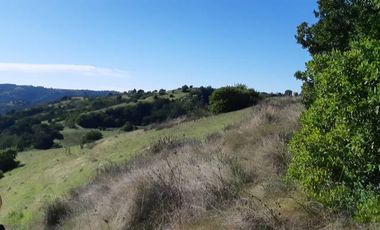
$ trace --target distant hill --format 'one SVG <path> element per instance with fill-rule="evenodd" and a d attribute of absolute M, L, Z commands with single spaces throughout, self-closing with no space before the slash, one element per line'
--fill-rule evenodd
<path fill-rule="evenodd" d="M 80 90 L 57 89 L 40 87 L 9 84 L 0 84 L 0 114 L 2 114 L 12 110 L 18 110 L 31 107 L 37 105 L 58 100 L 65 96 L 71 97 L 76 96 L 101 96 L 106 95 L 114 91 L 102 91 Z"/>

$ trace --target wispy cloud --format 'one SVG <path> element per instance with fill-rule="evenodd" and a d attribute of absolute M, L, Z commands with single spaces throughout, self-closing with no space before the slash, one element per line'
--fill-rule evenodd
<path fill-rule="evenodd" d="M 75 74 L 87 76 L 124 77 L 128 76 L 127 72 L 123 70 L 108 68 L 99 67 L 91 65 L 82 65 L 60 64 L 41 64 L 19 63 L 0 63 L 0 72 L 15 73 L 19 73 L 42 74 Z"/>

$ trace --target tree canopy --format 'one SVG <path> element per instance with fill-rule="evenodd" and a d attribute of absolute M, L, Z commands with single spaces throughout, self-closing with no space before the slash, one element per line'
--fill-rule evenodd
<path fill-rule="evenodd" d="M 258 101 L 259 97 L 258 93 L 252 89 L 247 89 L 246 86 L 239 85 L 237 86 L 231 86 L 223 87 L 218 89 L 213 92 L 210 98 L 210 103 L 211 111 L 215 113 L 219 113 L 228 112 L 244 108 L 253 105 Z"/>
<path fill-rule="evenodd" d="M 293 156 L 288 173 L 289 177 L 297 180 L 312 197 L 334 209 L 348 211 L 361 221 L 380 221 L 380 197 L 379 193 L 380 175 L 380 44 L 380 2 L 367 0 L 318 0 L 319 10 L 315 12 L 315 16 L 319 19 L 317 23 L 311 26 L 303 22 L 298 28 L 296 39 L 303 47 L 308 49 L 313 59 L 306 64 L 306 71 L 296 73 L 297 78 L 303 81 L 302 92 L 303 101 L 307 109 L 301 116 L 301 129 L 293 138 L 288 147 Z"/>
<path fill-rule="evenodd" d="M 307 48 L 312 55 L 331 51 L 335 49 L 343 51 L 348 49 L 350 41 L 354 38 L 361 37 L 365 37 L 377 39 L 380 38 L 380 2 L 376 0 L 318 0 L 318 10 L 313 13 L 318 20 L 316 24 L 310 25 L 305 21 L 298 26 L 296 38 L 298 43 L 302 45 L 303 48 Z"/>

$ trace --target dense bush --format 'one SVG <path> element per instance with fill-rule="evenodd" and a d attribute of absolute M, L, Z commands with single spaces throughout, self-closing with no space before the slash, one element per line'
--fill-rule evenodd
<path fill-rule="evenodd" d="M 63 126 L 58 124 L 53 123 L 49 124 L 42 124 L 39 119 L 31 118 L 22 118 L 16 121 L 14 121 L 12 125 L 0 131 L 1 135 L 0 144 L 0 149 L 16 148 L 18 150 L 23 150 L 26 148 L 34 147 L 38 149 L 48 149 L 52 147 L 54 143 L 54 139 L 63 139 L 63 135 L 59 132 L 63 129 Z"/>
<path fill-rule="evenodd" d="M 256 104 L 259 98 L 259 94 L 255 91 L 251 89 L 248 89 L 244 86 L 237 86 L 233 87 L 228 85 L 227 87 L 223 87 L 215 90 L 212 94 L 210 98 L 211 111 L 215 113 L 219 113 L 228 112 L 241 109 Z"/>
<path fill-rule="evenodd" d="M 314 25 L 310 25 L 306 22 L 301 23 L 298 27 L 296 36 L 297 42 L 309 51 L 311 55 L 327 53 L 334 50 L 345 51 L 350 49 L 349 45 L 351 40 L 356 40 L 361 37 L 376 39 L 380 39 L 380 8 L 379 1 L 371 0 L 366 1 L 362 0 L 318 0 L 318 10 L 313 11 L 317 21 Z M 308 108 L 315 98 L 314 91 L 314 77 L 299 71 L 294 75 L 299 79 L 303 81 L 302 91 L 303 101 Z"/>
<path fill-rule="evenodd" d="M 51 148 L 54 144 L 54 139 L 63 139 L 63 135 L 58 132 L 64 128 L 60 125 L 53 124 L 49 126 L 50 125 L 44 124 L 38 124 L 33 127 L 33 137 L 32 144 L 34 148 L 39 149 L 47 149 Z"/>
<path fill-rule="evenodd" d="M 101 132 L 96 130 L 94 130 L 87 132 L 82 138 L 82 144 L 94 142 L 94 141 L 99 140 L 103 138 L 103 136 Z"/>
<path fill-rule="evenodd" d="M 184 92 L 188 92 L 189 91 L 189 87 L 187 85 L 183 85 L 181 88 L 181 91 Z"/>
<path fill-rule="evenodd" d="M 47 227 L 47 229 L 56 229 L 63 222 L 64 218 L 68 217 L 71 213 L 72 211 L 69 206 L 68 204 L 61 200 L 57 200 L 52 203 L 48 205 L 45 211 L 44 220 L 45 224 Z"/>
<path fill-rule="evenodd" d="M 5 172 L 17 167 L 19 164 L 19 162 L 15 160 L 15 159 L 17 155 L 17 151 L 12 149 L 8 149 L 10 150 L 6 150 L 0 151 L 0 168 L 1 172 Z"/>
<path fill-rule="evenodd" d="M 379 1 L 373 0 L 318 0 L 318 10 L 314 11 L 314 15 L 318 19 L 317 23 L 310 25 L 308 23 L 304 22 L 298 26 L 296 38 L 298 43 L 309 50 L 312 55 L 319 54 L 336 50 L 345 51 L 349 49 L 349 45 L 352 38 L 356 38 L 362 36 L 374 39 L 378 39 L 380 36 L 380 8 Z"/>
<path fill-rule="evenodd" d="M 380 41 L 362 39 L 360 42 L 354 42 L 349 51 L 335 51 L 321 55 L 316 55 L 307 65 L 306 75 L 314 77 L 314 99 L 309 108 L 301 117 L 301 123 L 302 127 L 299 133 L 295 135 L 290 144 L 290 151 L 294 156 L 289 169 L 289 176 L 299 181 L 310 194 L 319 201 L 332 207 L 352 211 L 360 221 L 380 221 L 380 99 Z"/>
<path fill-rule="evenodd" d="M 166 90 L 165 89 L 161 89 L 158 91 L 159 95 L 165 95 L 166 94 Z"/>
<path fill-rule="evenodd" d="M 136 128 L 134 125 L 129 122 L 126 122 L 121 129 L 126 132 L 129 132 L 135 130 Z"/>
<path fill-rule="evenodd" d="M 210 86 L 206 87 L 200 86 L 202 87 L 196 88 L 191 88 L 190 95 L 189 95 L 194 102 L 199 105 L 200 103 L 200 106 L 209 105 L 209 101 L 210 97 L 214 91 L 215 89 Z"/>
<path fill-rule="evenodd" d="M 293 95 L 293 91 L 291 90 L 285 90 L 284 95 L 287 96 L 292 96 Z"/>

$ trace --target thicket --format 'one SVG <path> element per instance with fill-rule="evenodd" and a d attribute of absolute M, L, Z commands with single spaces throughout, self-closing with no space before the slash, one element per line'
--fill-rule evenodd
<path fill-rule="evenodd" d="M 81 142 L 82 144 L 91 143 L 95 141 L 99 140 L 103 138 L 103 136 L 101 132 L 96 130 L 92 130 L 88 132 L 82 137 L 82 142 Z"/>
<path fill-rule="evenodd" d="M 209 98 L 213 90 L 211 87 L 201 87 L 196 89 L 192 89 L 187 96 L 177 100 L 171 100 L 171 99 L 155 97 L 153 101 L 140 101 L 136 103 L 120 107 L 107 109 L 108 110 L 82 114 L 77 120 L 79 125 L 85 128 L 112 128 L 121 127 L 127 124 L 133 126 L 147 125 L 178 117 L 183 115 L 196 116 L 200 116 L 203 114 L 207 113 L 207 107 L 209 102 Z"/>
<path fill-rule="evenodd" d="M 12 125 L 3 126 L 0 130 L 1 137 L 0 142 L 0 149 L 15 148 L 20 151 L 32 147 L 39 149 L 47 149 L 51 148 L 54 144 L 54 139 L 63 139 L 63 135 L 59 132 L 64 128 L 60 125 L 54 124 L 55 123 L 49 124 L 42 123 L 38 119 L 32 118 L 24 118 L 19 120 L 10 119 Z M 10 118 L 5 118 L 6 120 Z"/>
<path fill-rule="evenodd" d="M 12 149 L 7 149 L 9 150 L 1 150 L 0 153 L 0 170 L 2 173 L 13 169 L 17 167 L 19 164 L 19 162 L 15 160 L 17 155 L 17 151 Z"/>
<path fill-rule="evenodd" d="M 304 23 L 300 25 L 297 37 L 300 43 L 309 50 L 314 59 L 306 64 L 306 71 L 297 73 L 296 77 L 304 81 L 302 89 L 303 100 L 307 109 L 301 117 L 301 129 L 293 138 L 288 147 L 293 156 L 288 173 L 289 177 L 298 181 L 311 196 L 337 211 L 344 211 L 355 216 L 360 221 L 380 221 L 380 69 L 380 6 L 371 1 L 328 1 L 321 0 L 316 15 L 320 20 L 314 25 L 309 27 Z"/>
<path fill-rule="evenodd" d="M 170 101 L 171 100 L 159 98 L 151 102 L 140 102 L 122 107 L 107 109 L 106 111 L 96 112 L 89 113 L 81 115 L 78 120 L 79 125 L 85 128 L 110 128 L 121 127 L 127 122 L 133 125 L 145 125 L 154 122 L 159 122 L 169 118 L 174 117 L 181 115 L 185 113 L 179 105 L 178 103 Z"/>
<path fill-rule="evenodd" d="M 213 113 L 220 113 L 233 111 L 248 107 L 257 103 L 259 99 L 259 95 L 256 91 L 252 89 L 248 89 L 247 87 L 242 85 L 236 86 L 229 86 L 220 88 L 215 90 L 212 94 L 210 98 L 210 108 Z"/>
<path fill-rule="evenodd" d="M 136 127 L 129 122 L 126 122 L 121 129 L 123 131 L 128 132 L 132 131 L 136 129 Z"/>

